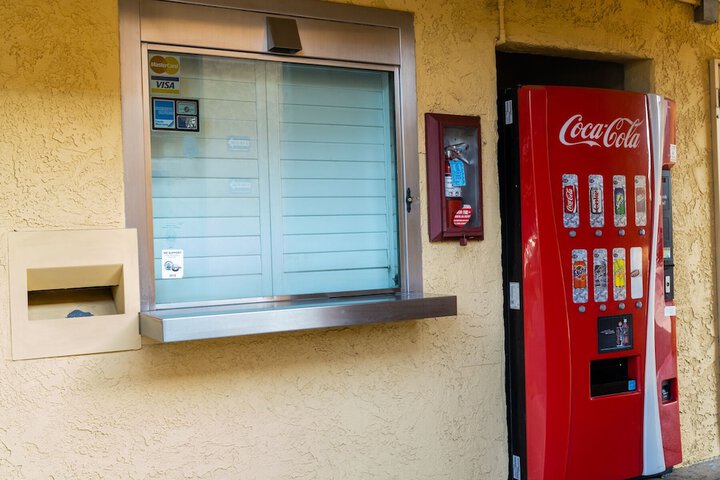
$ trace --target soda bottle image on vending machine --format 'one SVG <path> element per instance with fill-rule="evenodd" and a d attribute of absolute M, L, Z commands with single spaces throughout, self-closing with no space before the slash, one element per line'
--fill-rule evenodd
<path fill-rule="evenodd" d="M 672 280 L 670 168 L 675 161 L 675 103 L 658 95 L 609 90 L 568 87 L 525 86 L 509 90 L 499 103 L 500 134 L 499 155 L 505 301 L 506 355 L 510 480 L 619 480 L 659 476 L 682 461 L 677 384 L 677 358 Z"/>

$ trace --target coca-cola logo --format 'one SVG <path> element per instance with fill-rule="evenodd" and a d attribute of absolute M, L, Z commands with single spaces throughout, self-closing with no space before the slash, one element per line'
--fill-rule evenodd
<path fill-rule="evenodd" d="M 573 185 L 568 185 L 564 187 L 565 211 L 568 213 L 572 213 L 576 212 L 576 191 Z"/>
<path fill-rule="evenodd" d="M 584 144 L 591 146 L 604 146 L 610 148 L 618 148 L 633 149 L 638 147 L 640 140 L 639 128 L 643 122 L 639 119 L 633 120 L 623 117 L 616 118 L 611 123 L 600 123 L 584 122 L 582 114 L 575 114 L 566 120 L 559 133 L 559 139 L 562 144 L 570 146 Z"/>

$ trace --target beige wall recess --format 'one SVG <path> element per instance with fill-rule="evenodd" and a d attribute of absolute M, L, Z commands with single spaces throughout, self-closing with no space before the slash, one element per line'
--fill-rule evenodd
<path fill-rule="evenodd" d="M 9 235 L 9 255 L 12 358 L 16 360 L 136 349 L 140 348 L 139 321 L 139 283 L 136 230 L 132 229 L 117 230 L 101 230 L 16 232 Z"/>

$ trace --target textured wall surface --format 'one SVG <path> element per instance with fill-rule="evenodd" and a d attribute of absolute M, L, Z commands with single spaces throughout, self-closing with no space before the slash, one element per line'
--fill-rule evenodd
<path fill-rule="evenodd" d="M 507 475 L 498 193 L 496 159 L 494 48 L 499 29 L 498 2 L 471 0 L 360 0 L 351 3 L 416 12 L 418 110 L 482 116 L 485 240 L 461 247 L 454 243 L 430 245 L 423 229 L 425 286 L 428 291 L 458 295 L 458 317 L 396 324 L 144 347 L 141 351 L 18 362 L 0 359 L 0 478 L 121 478 L 290 479 L 294 478 L 501 479 Z M 118 59 L 117 6 L 113 0 L 0 2 L 0 119 L 0 316 L 2 357 L 8 358 L 7 232 L 14 230 L 118 227 L 124 224 Z M 693 24 L 691 7 L 674 1 L 504 0 L 505 48 L 538 51 L 568 50 L 651 59 L 656 90 L 679 101 L 679 163 L 675 170 L 677 286 L 682 414 L 685 458 L 689 463 L 718 454 L 716 325 L 713 313 L 712 215 L 707 60 L 720 54 L 719 27 Z M 424 140 L 420 123 L 420 165 L 424 178 Z"/>

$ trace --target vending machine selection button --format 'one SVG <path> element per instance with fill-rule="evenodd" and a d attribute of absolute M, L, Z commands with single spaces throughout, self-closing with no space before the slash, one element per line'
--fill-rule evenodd
<path fill-rule="evenodd" d="M 642 308 L 642 304 L 643 305 L 641 301 L 637 301 L 635 305 L 636 305 L 637 308 Z"/>
<path fill-rule="evenodd" d="M 576 231 L 572 230 L 569 231 L 569 236 L 572 238 L 576 237 L 577 234 Z"/>
<path fill-rule="evenodd" d="M 595 231 L 595 235 L 598 237 L 602 236 L 602 231 L 598 229 L 598 230 Z"/>
<path fill-rule="evenodd" d="M 600 311 L 606 311 L 607 308 L 605 304 L 601 304 L 599 307 Z"/>
<path fill-rule="evenodd" d="M 618 306 L 618 308 L 622 310 L 625 309 L 625 304 L 623 303 L 619 303 Z"/>
<path fill-rule="evenodd" d="M 640 236 L 644 236 L 646 232 L 645 233 L 645 229 L 639 229 L 639 234 Z"/>
<path fill-rule="evenodd" d="M 618 232 L 619 235 L 621 236 L 625 236 L 625 230 L 623 229 L 619 229 Z"/>
<path fill-rule="evenodd" d="M 578 309 L 580 313 L 585 313 L 586 309 L 586 307 L 581 305 Z"/>

